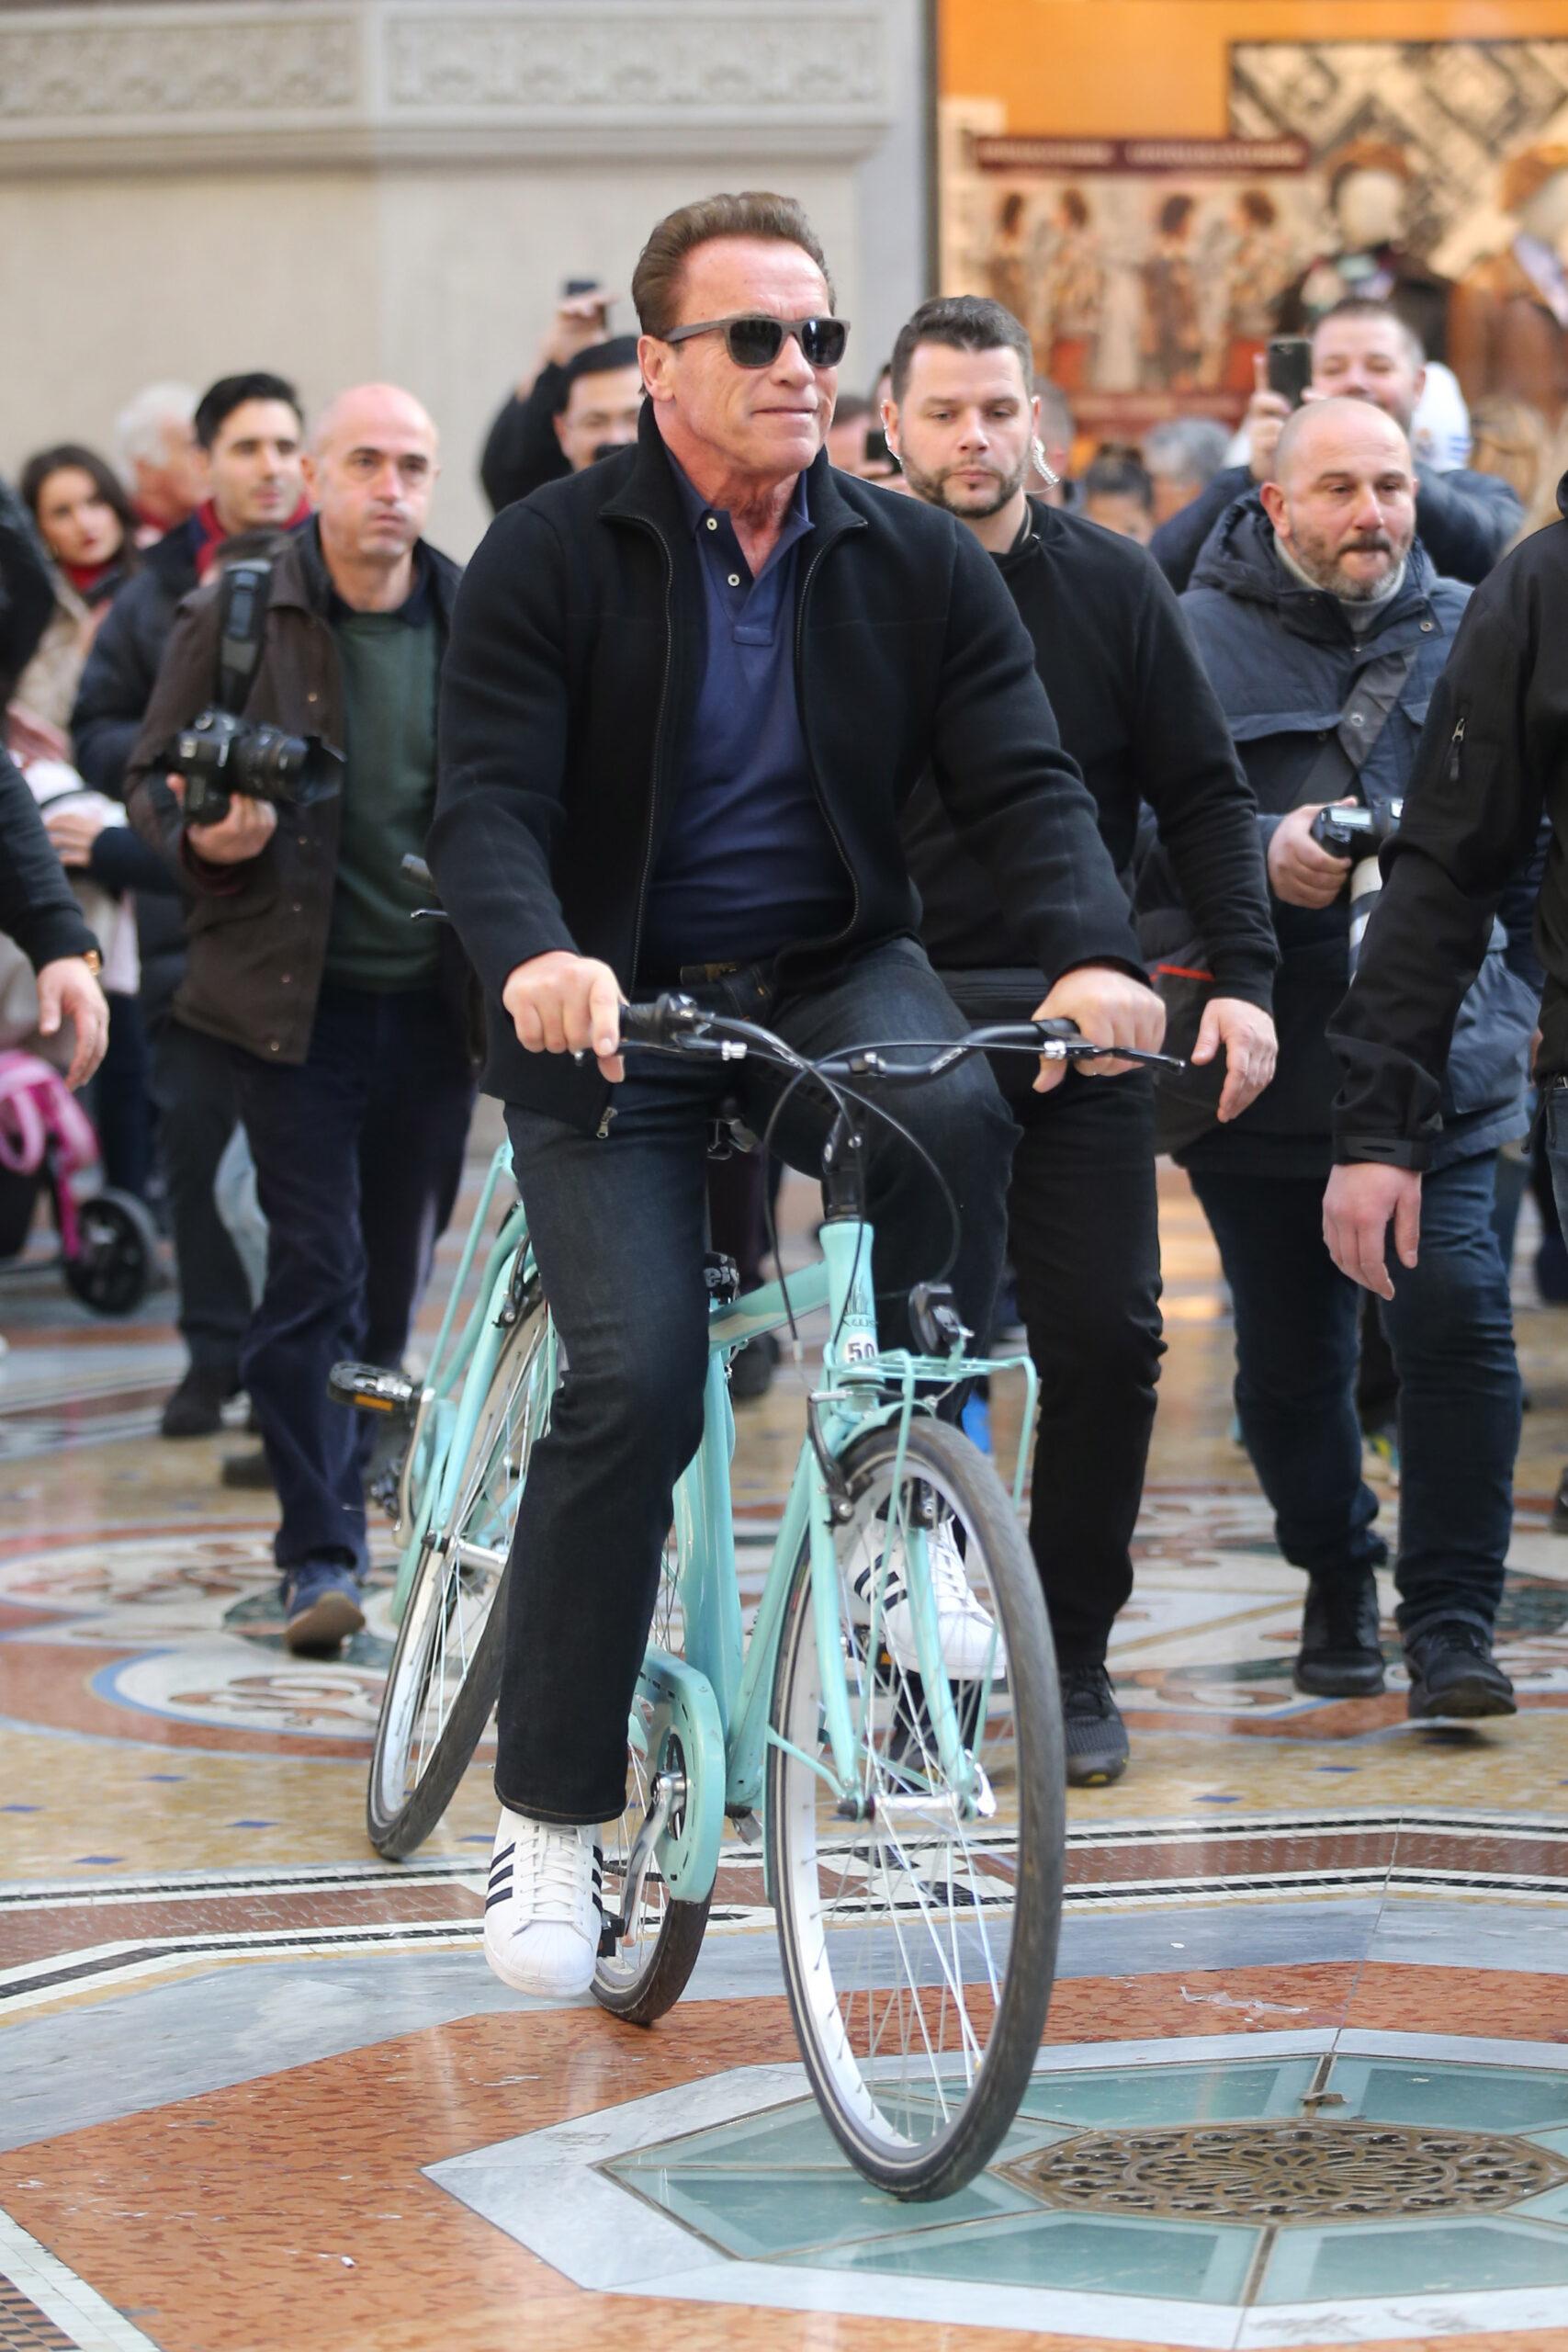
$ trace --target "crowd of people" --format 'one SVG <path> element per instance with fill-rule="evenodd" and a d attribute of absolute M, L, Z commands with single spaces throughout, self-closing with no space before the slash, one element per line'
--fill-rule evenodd
<path fill-rule="evenodd" d="M 966 1326 L 992 1329 L 1005 1261 L 1041 1384 L 1030 1531 L 1057 1648 L 1071 1780 L 1103 1785 L 1129 1762 L 1106 1648 L 1126 1599 L 1161 1357 L 1156 1153 L 1173 1152 L 1210 1222 L 1235 1303 L 1238 1429 L 1305 1592 L 1295 1682 L 1318 1695 L 1374 1694 L 1386 1676 L 1374 1571 L 1389 1555 L 1362 1453 L 1366 1363 L 1382 1351 L 1401 1465 L 1396 1619 L 1416 1718 L 1512 1713 L 1514 1691 L 1494 1652 L 1520 1411 L 1498 1171 L 1544 1092 L 1551 1148 L 1568 1156 L 1562 853 L 1547 846 L 1568 706 L 1558 633 L 1568 573 L 1546 434 L 1521 413 L 1476 414 L 1472 465 L 1439 469 L 1412 454 L 1423 352 L 1386 304 L 1347 298 L 1317 322 L 1303 403 L 1255 390 L 1238 446 L 1208 421 L 1172 417 L 1136 446 L 1086 447 L 1010 310 L 969 295 L 922 303 L 863 398 L 850 391 L 827 259 L 796 204 L 756 194 L 687 206 L 653 230 L 630 289 L 640 333 L 612 336 L 602 288 L 571 291 L 487 438 L 479 470 L 498 518 L 465 573 L 423 537 L 441 458 L 435 424 L 404 390 L 351 387 L 308 421 L 292 384 L 266 371 L 146 390 L 120 417 L 113 459 L 70 442 L 30 457 L 0 508 L 0 648 L 10 755 L 0 766 L 0 925 L 36 976 L 36 1001 L 0 1044 L 34 1043 L 86 1078 L 109 1181 L 163 1204 L 189 1365 L 163 1411 L 166 1438 L 210 1433 L 242 1391 L 263 1442 L 222 1475 L 274 1488 L 288 1643 L 329 1652 L 364 1623 L 367 1445 L 326 1386 L 339 1358 L 397 1363 L 457 1190 L 476 1087 L 499 1095 L 568 1371 L 523 1497 L 500 1716 L 491 1964 L 522 1990 L 571 1994 L 592 1970 L 595 1826 L 621 1809 L 624 1727 L 677 1478 L 700 1433 L 706 1232 L 754 1280 L 763 1253 L 765 1165 L 705 1166 L 708 1076 L 622 1061 L 617 1004 L 670 987 L 765 1023 L 802 1050 L 957 1035 L 973 1020 L 1067 1017 L 1108 1053 L 1084 1070 L 965 1065 L 900 1106 L 963 1211 L 953 1284 Z M 913 1158 L 884 1139 L 866 1172 L 890 1341 L 946 1243 L 945 1212 Z M 815 1169 L 822 1114 L 803 1091 L 776 1124 L 779 1154 Z M 1189 1071 L 1160 1090 L 1114 1055 L 1165 1038 Z M 428 856 L 452 924 L 417 924 L 409 855 Z M 963 1562 L 936 1556 L 940 1632 L 962 1634 Z M 767 1385 L 771 1341 L 735 1360 L 738 1396 Z"/>

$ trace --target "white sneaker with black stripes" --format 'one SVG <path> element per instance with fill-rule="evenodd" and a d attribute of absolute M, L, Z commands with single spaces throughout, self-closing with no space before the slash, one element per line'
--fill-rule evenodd
<path fill-rule="evenodd" d="M 926 1544 L 944 1668 L 953 1679 L 967 1680 L 1005 1672 L 1005 1648 L 994 1621 L 974 1595 L 949 1520 L 926 1533 Z M 874 1590 L 877 1597 L 880 1637 L 895 1665 L 907 1671 L 919 1671 L 919 1662 L 913 1612 L 908 1595 L 903 1535 L 897 1534 L 889 1546 L 885 1527 L 877 1521 L 860 1537 L 849 1564 L 853 1623 L 869 1628 Z"/>
<path fill-rule="evenodd" d="M 569 1999 L 586 1994 L 592 1981 L 602 1927 L 602 1854 L 596 1828 L 553 1826 L 502 1809 L 493 1850 L 487 1895 L 483 1941 L 491 1970 L 513 1991 L 547 1999 Z"/>

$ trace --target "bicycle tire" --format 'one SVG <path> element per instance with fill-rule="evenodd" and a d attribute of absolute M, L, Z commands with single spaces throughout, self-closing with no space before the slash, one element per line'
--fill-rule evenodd
<path fill-rule="evenodd" d="M 394 1647 L 378 1714 L 367 1793 L 367 1826 L 371 1844 L 386 1860 L 405 1860 L 427 1838 L 450 1805 L 499 1699 L 511 1559 L 504 1564 L 489 1592 L 483 1621 L 434 1738 L 409 1786 L 409 1759 L 433 1671 L 442 1657 L 440 1611 L 453 1609 L 451 1558 L 482 1498 L 497 1444 L 522 1434 L 530 1448 L 540 1424 L 536 1410 L 525 1433 L 517 1426 L 514 1408 L 527 1411 L 537 1403 L 532 1394 L 547 1331 L 547 1311 L 536 1297 L 508 1334 L 492 1374 L 490 1396 L 476 1424 L 447 1523 L 428 1535 Z M 520 1493 L 525 1458 L 514 1483 Z"/>
<path fill-rule="evenodd" d="M 643 1893 L 653 1887 L 658 1923 L 646 1951 L 628 1962 L 622 1946 L 600 1953 L 592 1989 L 602 2007 L 624 2021 L 648 2027 L 676 2005 L 696 1964 L 708 1921 L 712 1893 L 693 1903 L 657 1897 L 663 1883 L 654 1867 Z M 667 1545 L 650 1638 L 669 1652 L 680 1649 L 679 1556 L 673 1533 Z M 649 1801 L 649 1781 L 637 1749 L 628 1736 L 628 1804 L 615 1826 L 623 1845 L 627 1845 Z M 602 1881 L 607 1905 L 616 1875 L 616 1848 L 607 1843 Z M 653 1759 L 680 1770 L 683 1759 L 678 1755 Z"/>
<path fill-rule="evenodd" d="M 948 1687 L 970 1694 L 958 1710 L 963 1734 L 992 1778 L 998 1829 L 965 1824 L 933 1780 L 936 1745 L 921 1681 L 856 1626 L 844 1556 L 857 1542 L 878 1542 L 874 1495 L 893 1480 L 898 1430 L 881 1426 L 856 1439 L 842 1460 L 854 1516 L 840 1540 L 840 1640 L 874 1813 L 849 1825 L 807 1759 L 817 1748 L 826 1757 L 808 1542 L 802 1545 L 784 1612 L 771 1711 L 766 1837 L 785 1985 L 808 2077 L 832 2133 L 861 2173 L 897 2198 L 918 2201 L 951 2195 L 981 2170 L 1012 2123 L 1039 2052 L 1055 1975 L 1065 1849 L 1065 1774 L 1059 1696 L 1052 1643 L 1037 1572 L 1009 1497 L 992 1466 L 958 1430 L 920 1416 L 909 1430 L 901 1476 L 966 1532 L 959 1566 L 973 1588 L 981 1577 L 995 1645 L 982 1679 Z M 968 1973 L 976 1949 L 983 1953 L 989 1991 L 970 2018 Z M 998 1981 L 987 1916 L 1010 1911 Z M 893 2074 L 892 2041 L 898 2031 L 916 2047 Z M 921 1974 L 920 1931 L 929 1930 L 935 1971 Z M 875 1907 L 879 1870 L 888 1924 Z M 916 1945 L 909 1984 L 897 1984 Z"/>

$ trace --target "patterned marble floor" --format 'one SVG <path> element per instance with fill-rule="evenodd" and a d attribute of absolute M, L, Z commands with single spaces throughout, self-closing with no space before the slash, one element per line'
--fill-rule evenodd
<path fill-rule="evenodd" d="M 1072 1800 L 1062 1967 L 1033 2089 L 990 2171 L 949 2205 L 912 2209 L 877 2196 L 839 2163 L 804 2094 L 755 1854 L 727 1851 L 709 1937 L 686 2000 L 651 2033 L 616 2025 L 589 2004 L 552 2012 L 507 1995 L 478 1957 L 481 1886 L 493 1817 L 481 1761 L 416 1861 L 380 1864 L 362 1830 L 366 1756 L 389 1640 L 384 1555 L 366 1633 L 340 1664 L 300 1663 L 281 1648 L 265 1508 L 216 1484 L 219 1455 L 246 1442 L 160 1442 L 155 1412 L 179 1360 L 160 1297 L 135 1326 L 93 1325 L 39 1264 L 0 1283 L 0 2346 L 158 2347 L 158 2352 L 570 2352 L 623 2339 L 804 2352 L 1090 2346 L 1568 2345 L 1568 1542 L 1549 1533 L 1548 1505 L 1568 1443 L 1567 1318 L 1520 1298 L 1520 1338 L 1532 1392 L 1500 1649 L 1522 1695 L 1517 1720 L 1463 1732 L 1411 1727 L 1397 1668 L 1379 1701 L 1303 1701 L 1288 1680 L 1300 1596 L 1228 1428 L 1229 1321 L 1211 1249 L 1182 1182 L 1164 1189 L 1171 1343 L 1134 1600 L 1112 1657 L 1134 1745 L 1125 1781 Z M 790 1377 L 743 1416 L 736 1490 L 758 1561 L 798 1437 L 799 1391 Z"/>

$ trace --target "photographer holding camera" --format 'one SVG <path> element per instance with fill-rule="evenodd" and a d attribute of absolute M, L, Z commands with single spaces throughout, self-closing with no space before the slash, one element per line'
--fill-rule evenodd
<path fill-rule="evenodd" d="M 340 395 L 319 422 L 305 463 L 319 512 L 268 563 L 234 566 L 182 607 L 129 769 L 129 805 L 137 828 L 173 854 L 191 891 L 188 968 L 175 1003 L 181 1021 L 226 1045 L 270 1231 L 266 1285 L 240 1356 L 282 1508 L 276 1546 L 290 1648 L 329 1650 L 364 1623 L 357 1592 L 366 1560 L 360 1432 L 327 1396 L 328 1372 L 340 1357 L 400 1362 L 416 1299 L 457 1192 L 474 1086 L 467 1049 L 467 970 L 447 928 L 410 920 L 422 896 L 400 870 L 404 854 L 421 851 L 434 805 L 436 688 L 459 572 L 420 537 L 437 474 L 435 430 L 417 401 L 390 386 L 365 386 Z"/>
<path fill-rule="evenodd" d="M 1384 1687 L 1374 1568 L 1387 1556 L 1366 1482 L 1355 1397 L 1359 1292 L 1327 1255 L 1320 1224 L 1338 1073 L 1325 1033 L 1348 979 L 1352 871 L 1370 879 L 1354 820 L 1388 831 L 1409 785 L 1423 719 L 1469 592 L 1437 576 L 1415 535 L 1416 486 L 1407 441 L 1393 419 L 1367 400 L 1328 399 L 1301 408 L 1280 435 L 1271 481 L 1231 506 L 1204 549 L 1183 605 L 1256 793 L 1281 962 L 1274 996 L 1280 1044 L 1275 1084 L 1238 1118 L 1178 1151 L 1213 1231 L 1234 1297 L 1240 1426 L 1287 1558 L 1310 1577 L 1295 1684 L 1314 1695 L 1372 1696 Z M 1496 1148 L 1525 1131 L 1524 1067 L 1536 1009 L 1526 888 L 1497 931 L 1461 1009 L 1447 1066 L 1445 1129 L 1428 1172 L 1420 1268 L 1399 1270 L 1381 1311 L 1399 1376 L 1402 1478 L 1396 1615 L 1410 1672 L 1409 1712 L 1416 1718 L 1512 1713 L 1512 1689 L 1489 1650 L 1511 1525 L 1511 1476 L 1520 1405 L 1506 1280 L 1490 1223 Z"/>

